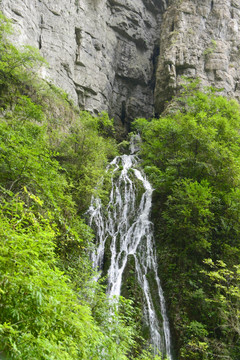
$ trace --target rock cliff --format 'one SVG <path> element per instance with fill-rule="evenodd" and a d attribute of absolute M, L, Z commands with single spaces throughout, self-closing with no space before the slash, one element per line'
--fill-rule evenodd
<path fill-rule="evenodd" d="M 165 0 L 61 0 L 56 1 L 50 0 L 2 0 L 1 7 L 5 15 L 12 19 L 18 31 L 17 42 L 37 46 L 49 63 L 50 67 L 42 71 L 42 76 L 52 81 L 69 93 L 71 98 L 82 108 L 89 110 L 94 113 L 104 110 L 108 111 L 116 120 L 121 122 L 128 128 L 129 121 L 138 116 L 150 117 L 154 114 L 153 95 L 155 82 L 154 75 L 159 46 L 161 15 L 166 7 Z"/>
<path fill-rule="evenodd" d="M 127 129 L 131 120 L 139 116 L 150 117 L 162 111 L 165 103 L 177 90 L 181 82 L 181 75 L 199 77 L 204 85 L 212 85 L 223 88 L 223 94 L 240 99 L 240 27 L 240 0 L 72 0 L 14 0 L 1 0 L 0 7 L 5 15 L 12 19 L 18 31 L 15 41 L 21 44 L 28 44 L 38 47 L 49 63 L 49 67 L 41 70 L 43 77 L 63 88 L 80 108 L 87 109 L 94 113 L 105 110 Z M 155 93 L 155 110 L 154 107 L 154 91 Z"/>
<path fill-rule="evenodd" d="M 181 76 L 196 77 L 200 79 L 203 86 L 214 86 L 218 88 L 222 88 L 222 94 L 240 100 L 240 7 L 240 0 L 171 0 L 163 18 L 161 29 L 160 52 L 156 77 L 155 102 L 156 111 L 160 113 L 163 109 L 166 101 L 177 91 L 182 80 Z"/>

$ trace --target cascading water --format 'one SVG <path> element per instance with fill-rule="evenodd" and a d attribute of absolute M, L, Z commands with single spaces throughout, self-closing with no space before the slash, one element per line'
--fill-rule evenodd
<path fill-rule="evenodd" d="M 149 219 L 152 202 L 152 195 L 153 189 L 143 173 L 137 169 L 138 165 L 138 159 L 135 154 L 118 156 L 114 159 L 109 166 L 112 170 L 112 187 L 109 204 L 104 211 L 100 199 L 93 199 L 90 208 L 88 212 L 90 216 L 90 224 L 95 229 L 98 242 L 96 252 L 92 255 L 93 265 L 96 269 L 101 270 L 103 266 L 105 250 L 110 239 L 110 265 L 107 272 L 108 286 L 108 292 L 110 296 L 120 296 L 124 271 L 130 256 L 134 257 L 135 268 L 137 279 L 145 298 L 144 305 L 144 317 L 146 322 L 149 327 L 151 342 L 156 352 L 159 351 L 172 360 L 170 341 L 170 333 L 164 297 L 157 271 L 157 263 L 153 233 L 153 226 Z M 155 299 L 159 303 L 159 307 L 162 317 L 162 324 L 157 316 L 150 285 L 149 277 L 156 290 Z M 139 201 L 139 188 L 140 187 L 142 195 Z M 131 147 L 132 153 L 136 150 Z"/>

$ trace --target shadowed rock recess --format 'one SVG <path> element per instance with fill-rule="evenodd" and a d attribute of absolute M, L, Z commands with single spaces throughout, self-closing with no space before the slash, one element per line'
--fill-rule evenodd
<path fill-rule="evenodd" d="M 79 107 L 95 113 L 105 110 L 128 130 L 131 120 L 137 117 L 151 117 L 156 113 L 161 113 L 167 100 L 169 100 L 179 87 L 182 75 L 193 77 L 199 77 L 204 85 L 213 85 L 223 89 L 223 94 L 240 99 L 240 29 L 240 0 L 79 0 L 2 0 L 0 6 L 4 14 L 13 20 L 18 31 L 15 41 L 20 44 L 28 44 L 38 47 L 51 66 L 41 70 L 42 76 L 65 90 Z"/>

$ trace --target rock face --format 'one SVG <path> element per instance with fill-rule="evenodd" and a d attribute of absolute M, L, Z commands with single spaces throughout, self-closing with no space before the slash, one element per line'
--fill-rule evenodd
<path fill-rule="evenodd" d="M 49 62 L 50 68 L 42 70 L 42 76 L 52 81 L 58 86 L 62 87 L 79 106 L 94 113 L 105 110 L 118 121 L 124 124 L 127 129 L 130 120 L 138 116 L 151 117 L 154 113 L 153 100 L 154 84 L 154 74 L 159 45 L 161 15 L 166 5 L 164 0 L 20 0 L 1 0 L 1 7 L 5 15 L 12 19 L 19 32 L 16 38 L 19 43 L 29 44 L 39 48 L 42 54 Z"/>
<path fill-rule="evenodd" d="M 224 89 L 223 94 L 240 100 L 240 0 L 71 0 L 0 0 L 0 7 L 6 16 L 12 19 L 18 32 L 14 39 L 20 44 L 28 44 L 38 47 L 49 63 L 49 68 L 42 69 L 42 76 L 65 90 L 79 107 L 95 113 L 105 110 L 127 129 L 132 119 L 139 116 L 150 117 L 164 109 L 165 102 L 175 94 L 181 83 L 181 76 L 199 77 L 203 85 L 212 85 Z M 154 107 L 154 90 L 155 92 L 155 110 Z"/>
<path fill-rule="evenodd" d="M 240 100 L 240 0 L 171 0 L 163 18 L 161 30 L 160 51 L 156 78 L 155 101 L 156 111 L 160 113 L 164 108 L 165 102 L 175 93 L 182 81 L 181 76 L 196 77 L 200 79 L 203 86 L 212 86 L 223 89 L 221 94 Z"/>

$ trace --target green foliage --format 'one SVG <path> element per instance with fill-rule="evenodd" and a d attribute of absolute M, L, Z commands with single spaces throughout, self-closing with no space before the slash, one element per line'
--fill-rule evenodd
<path fill-rule="evenodd" d="M 16 48 L 7 38 L 7 34 L 11 33 L 11 26 L 9 21 L 0 13 L 0 85 L 0 106 L 6 106 L 6 102 L 11 105 L 13 105 L 19 93 L 26 91 L 30 87 L 33 80 L 37 76 L 32 72 L 46 63 L 35 48 L 28 46 L 23 47 L 20 49 Z"/>
<path fill-rule="evenodd" d="M 210 209 L 212 200 L 212 192 L 207 183 L 203 181 L 200 183 L 185 179 L 176 182 L 173 186 L 171 195 L 168 196 L 166 203 L 166 209 L 163 213 L 162 216 L 165 222 L 167 239 L 175 246 L 184 253 L 187 261 L 191 261 L 192 255 L 198 256 L 211 248 L 211 225 L 214 215 Z"/>
<path fill-rule="evenodd" d="M 202 271 L 210 279 L 210 284 L 214 285 L 215 289 L 207 300 L 216 310 L 220 320 L 218 324 L 218 330 L 225 338 L 225 343 L 226 343 L 224 351 L 227 357 L 231 353 L 231 358 L 236 359 L 238 358 L 240 349 L 240 321 L 239 323 L 240 315 L 240 265 L 234 265 L 231 271 L 221 259 L 215 262 L 210 259 L 206 259 L 205 263 L 210 269 Z M 233 348 L 228 352 L 228 347 Z"/>
<path fill-rule="evenodd" d="M 169 308 L 177 344 L 178 359 L 222 359 L 237 359 L 239 355 L 239 334 L 235 319 L 239 316 L 239 303 L 236 297 L 231 298 L 231 291 L 239 292 L 236 287 L 225 289 L 225 278 L 231 279 L 238 269 L 240 257 L 240 227 L 239 207 L 240 203 L 239 192 L 240 166 L 240 108 L 236 102 L 217 95 L 215 89 L 209 88 L 202 92 L 198 90 L 199 81 L 187 81 L 179 98 L 174 99 L 170 115 L 150 121 L 143 119 L 137 119 L 134 125 L 141 134 L 143 140 L 141 152 L 145 169 L 155 189 L 153 215 L 155 223 L 159 249 L 159 265 L 169 302 Z M 207 258 L 222 259 L 226 267 L 220 271 L 208 273 L 208 278 L 203 275 L 203 259 Z M 214 275 L 214 281 L 221 280 L 214 289 L 212 283 Z"/>
<path fill-rule="evenodd" d="M 1 313 L 1 347 L 10 354 L 12 359 L 43 358 L 63 359 L 78 355 L 84 358 L 83 343 L 77 346 L 76 337 L 84 340 L 84 326 L 92 327 L 91 332 L 95 330 L 91 323 L 91 318 L 89 309 L 78 304 L 76 296 L 67 283 L 68 278 L 55 267 L 56 264 L 54 239 L 55 232 L 46 219 L 38 219 L 30 209 L 26 209 L 26 204 L 13 199 L 11 210 L 8 203 L 2 207 L 1 216 L 1 234 L 2 242 L 1 265 L 1 303 L 3 307 Z M 11 219 L 6 218 L 5 213 L 11 213 Z"/>
<path fill-rule="evenodd" d="M 60 167 L 57 161 L 54 159 L 47 143 L 46 134 L 46 128 L 42 121 L 44 117 L 43 113 L 39 106 L 32 103 L 30 99 L 25 96 L 19 99 L 13 111 L 9 111 L 5 112 L 0 125 L 0 145 L 1 149 L 0 176 L 1 184 L 7 189 L 17 192 L 22 191 L 23 186 L 27 186 L 28 190 L 36 194 L 42 194 L 43 200 L 49 203 L 53 206 L 57 206 L 56 200 L 61 198 L 59 195 L 64 192 L 66 184 L 66 180 L 60 172 Z M 51 181 L 54 177 L 55 181 Z"/>
<path fill-rule="evenodd" d="M 103 170 L 107 166 L 108 159 L 117 155 L 117 150 L 115 140 L 109 136 L 113 131 L 113 121 L 109 119 L 106 114 L 102 114 L 98 117 L 94 117 L 87 112 L 81 112 L 79 119 L 75 120 L 69 127 L 68 132 L 64 134 L 60 141 L 58 137 L 58 146 L 55 148 L 58 152 L 58 158 L 67 172 L 72 182 L 73 188 L 73 195 L 75 200 L 79 206 L 79 211 L 83 211 L 87 209 L 92 195 L 97 195 L 103 197 L 108 193 L 107 185 L 103 186 Z M 109 180 L 105 176 L 105 181 Z M 82 200 L 80 204 L 80 199 Z"/>
<path fill-rule="evenodd" d="M 215 52 L 213 51 L 216 51 L 217 45 L 216 41 L 212 39 L 211 42 L 211 47 L 206 48 L 203 53 L 205 56 L 209 55 Z"/>
<path fill-rule="evenodd" d="M 204 94 L 200 92 L 196 94 L 196 98 L 189 97 L 187 103 L 188 109 L 187 113 L 177 112 L 174 117 L 168 118 L 155 119 L 150 122 L 143 119 L 136 120 L 135 124 L 142 133 L 143 140 L 145 140 L 142 152 L 146 165 L 156 166 L 158 170 L 164 171 L 164 184 L 169 180 L 171 182 L 175 179 L 188 177 L 187 178 L 199 180 L 206 179 L 212 184 L 219 187 L 224 186 L 230 187 L 236 185 L 236 175 L 239 170 L 238 164 L 235 160 L 239 155 L 239 137 L 238 130 L 236 125 L 239 120 L 239 109 L 236 103 L 232 103 L 221 97 L 217 97 L 213 94 Z"/>

